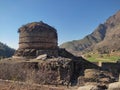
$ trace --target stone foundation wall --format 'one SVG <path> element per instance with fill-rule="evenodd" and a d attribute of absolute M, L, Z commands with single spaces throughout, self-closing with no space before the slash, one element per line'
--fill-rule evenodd
<path fill-rule="evenodd" d="M 106 62 L 108 63 L 102 63 L 102 69 L 105 70 L 112 72 L 115 76 L 119 76 L 120 72 L 120 63 L 110 63 Z"/>
<path fill-rule="evenodd" d="M 38 56 L 43 54 L 47 54 L 49 56 L 53 56 L 57 57 L 58 55 L 58 50 L 56 49 L 40 50 L 42 49 L 40 49 L 19 49 L 15 52 L 15 56 L 19 56 L 31 58 L 33 57 L 34 58 Z"/>

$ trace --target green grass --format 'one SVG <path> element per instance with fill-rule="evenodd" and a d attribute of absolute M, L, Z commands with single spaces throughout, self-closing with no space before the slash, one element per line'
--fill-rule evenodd
<path fill-rule="evenodd" d="M 89 53 L 84 55 L 87 60 L 93 62 L 100 62 L 98 61 L 105 62 L 116 62 L 119 58 L 120 60 L 120 56 L 118 55 L 104 54 L 97 54 Z"/>

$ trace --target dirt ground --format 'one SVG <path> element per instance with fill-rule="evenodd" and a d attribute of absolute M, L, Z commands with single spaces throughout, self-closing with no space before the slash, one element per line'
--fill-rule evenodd
<path fill-rule="evenodd" d="M 53 85 L 55 86 L 50 85 L 46 85 L 32 84 L 21 82 L 12 81 L 4 80 L 0 80 L 0 90 L 77 90 L 77 87 L 73 87 L 61 86 L 57 86 Z"/>

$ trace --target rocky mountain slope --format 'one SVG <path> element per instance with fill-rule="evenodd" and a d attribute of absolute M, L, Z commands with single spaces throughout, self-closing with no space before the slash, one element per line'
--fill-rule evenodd
<path fill-rule="evenodd" d="M 4 44 L 0 42 L 0 58 L 3 57 L 10 57 L 14 54 L 15 50 Z"/>
<path fill-rule="evenodd" d="M 61 45 L 59 46 L 62 48 L 66 48 L 68 51 L 73 52 L 77 52 L 82 51 L 80 52 L 92 51 L 96 51 L 104 53 L 113 51 L 120 50 L 120 44 L 119 46 L 120 40 L 120 11 L 117 12 L 117 13 L 110 17 L 104 22 L 106 23 L 101 24 L 90 34 L 86 36 L 82 39 L 80 40 L 76 40 L 64 43 Z"/>

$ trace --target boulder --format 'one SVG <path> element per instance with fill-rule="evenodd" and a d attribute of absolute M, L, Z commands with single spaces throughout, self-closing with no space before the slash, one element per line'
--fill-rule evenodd
<path fill-rule="evenodd" d="M 98 78 L 97 77 L 99 73 L 99 71 L 95 69 L 86 69 L 84 73 L 85 74 L 84 77 L 88 79 L 94 78 Z"/>
<path fill-rule="evenodd" d="M 78 88 L 77 90 L 99 90 L 99 88 L 97 86 L 93 85 L 86 85 L 88 86 L 83 86 Z"/>
<path fill-rule="evenodd" d="M 40 55 L 35 59 L 39 60 L 43 60 L 47 59 L 48 55 L 47 54 L 44 54 Z"/>
<path fill-rule="evenodd" d="M 109 84 L 108 89 L 109 90 L 120 90 L 120 82 L 117 82 Z"/>

